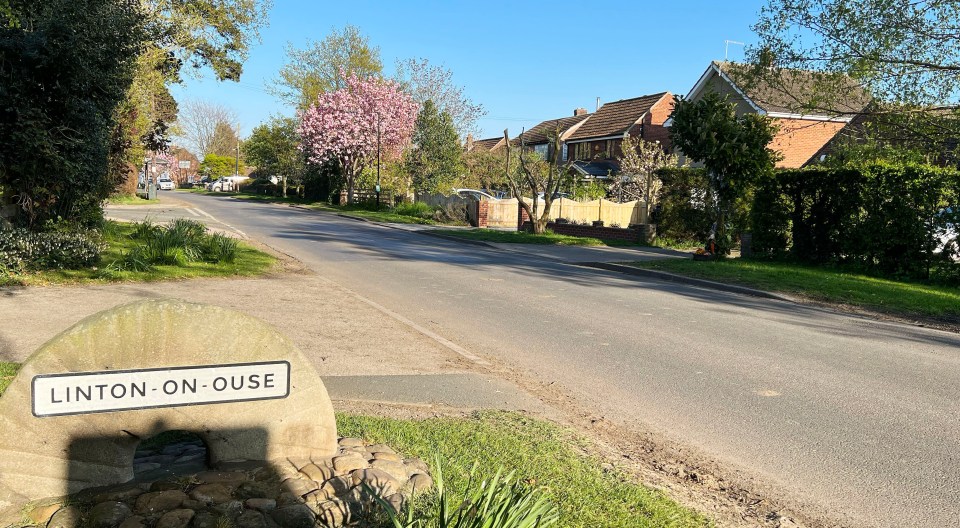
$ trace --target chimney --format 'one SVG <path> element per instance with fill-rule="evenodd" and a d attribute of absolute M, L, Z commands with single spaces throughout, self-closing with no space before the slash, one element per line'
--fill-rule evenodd
<path fill-rule="evenodd" d="M 584 108 L 576 108 L 573 115 L 576 116 L 581 116 L 586 114 L 589 112 Z"/>
<path fill-rule="evenodd" d="M 598 96 L 596 99 L 596 110 L 599 111 L 601 105 L 600 101 L 600 97 Z"/>

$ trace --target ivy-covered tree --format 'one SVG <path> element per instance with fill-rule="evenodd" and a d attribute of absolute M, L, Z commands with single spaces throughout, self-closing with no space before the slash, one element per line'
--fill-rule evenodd
<path fill-rule="evenodd" d="M 61 217 L 95 224 L 100 218 L 100 203 L 113 189 L 117 182 L 108 180 L 108 159 L 115 141 L 112 135 L 114 114 L 132 81 L 137 59 L 147 35 L 138 3 L 109 0 L 10 0 L 10 15 L 0 15 L 0 118 L 0 183 L 19 206 L 26 225 L 38 226 Z"/>
<path fill-rule="evenodd" d="M 671 117 L 673 124 L 670 130 L 671 143 L 693 161 L 702 163 L 707 170 L 715 202 L 713 209 L 714 226 L 711 231 L 715 254 L 721 256 L 728 254 L 733 244 L 729 221 L 732 205 L 758 177 L 772 170 L 779 155 L 768 146 L 773 139 L 777 129 L 770 118 L 756 114 L 737 115 L 735 104 L 728 102 L 727 98 L 714 92 L 708 92 L 701 99 L 693 102 L 677 96 Z"/>
<path fill-rule="evenodd" d="M 419 192 L 448 194 L 459 180 L 464 170 L 462 155 L 463 149 L 450 115 L 445 112 L 439 112 L 437 106 L 430 100 L 426 100 L 418 113 L 412 137 L 412 148 L 406 151 L 404 162 L 406 171 L 410 176 L 415 190 Z"/>

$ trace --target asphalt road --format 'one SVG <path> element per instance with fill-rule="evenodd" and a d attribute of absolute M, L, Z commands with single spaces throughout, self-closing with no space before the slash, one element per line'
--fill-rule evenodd
<path fill-rule="evenodd" d="M 768 483 L 847 518 L 850 523 L 880 526 L 960 526 L 960 336 L 909 326 L 877 322 L 798 305 L 613 274 L 511 252 L 501 252 L 312 212 L 209 196 L 178 194 L 180 198 L 230 226 L 300 259 L 310 267 L 485 359 L 510 365 L 542 381 L 555 383 L 580 405 L 627 427 L 649 428 L 697 448 Z"/>

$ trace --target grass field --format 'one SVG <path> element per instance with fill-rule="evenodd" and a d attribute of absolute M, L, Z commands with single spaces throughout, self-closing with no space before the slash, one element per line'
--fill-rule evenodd
<path fill-rule="evenodd" d="M 634 266 L 723 282 L 743 285 L 763 290 L 793 294 L 820 301 L 844 304 L 902 315 L 917 315 L 960 321 L 960 289 L 908 282 L 903 282 L 869 276 L 837 269 L 801 265 L 791 263 L 730 259 L 718 261 L 700 261 L 673 259 L 630 263 Z"/>

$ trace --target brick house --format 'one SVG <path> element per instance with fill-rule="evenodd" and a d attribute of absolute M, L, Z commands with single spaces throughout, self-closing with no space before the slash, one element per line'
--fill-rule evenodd
<path fill-rule="evenodd" d="M 579 108 L 574 111 L 572 116 L 547 120 L 540 123 L 530 129 L 525 131 L 513 140 L 511 144 L 519 147 L 522 143 L 525 147 L 538 153 L 543 159 L 548 160 L 553 159 L 555 146 L 553 138 L 558 132 L 562 150 L 557 159 L 557 163 L 565 163 L 568 158 L 567 139 L 578 130 L 591 116 L 586 109 Z"/>
<path fill-rule="evenodd" d="M 625 135 L 638 136 L 648 141 L 658 141 L 669 149 L 669 130 L 663 127 L 672 110 L 673 96 L 668 91 L 604 104 L 567 138 L 568 159 L 575 161 L 574 166 L 584 177 L 602 179 L 619 171 L 618 157 L 622 156 L 621 144 Z"/>
<path fill-rule="evenodd" d="M 786 70 L 773 79 L 751 79 L 746 73 L 746 66 L 728 62 L 713 61 L 684 100 L 697 101 L 706 93 L 711 91 L 727 96 L 729 101 L 735 103 L 738 115 L 753 113 L 769 116 L 779 125 L 779 130 L 770 144 L 771 148 L 781 153 L 782 158 L 776 165 L 781 168 L 798 168 L 819 160 L 825 146 L 869 104 L 870 96 L 851 80 L 840 88 L 843 92 L 842 99 L 831 103 L 832 109 L 812 109 L 800 110 L 803 102 L 812 99 L 814 87 L 813 73 L 794 70 Z"/>

